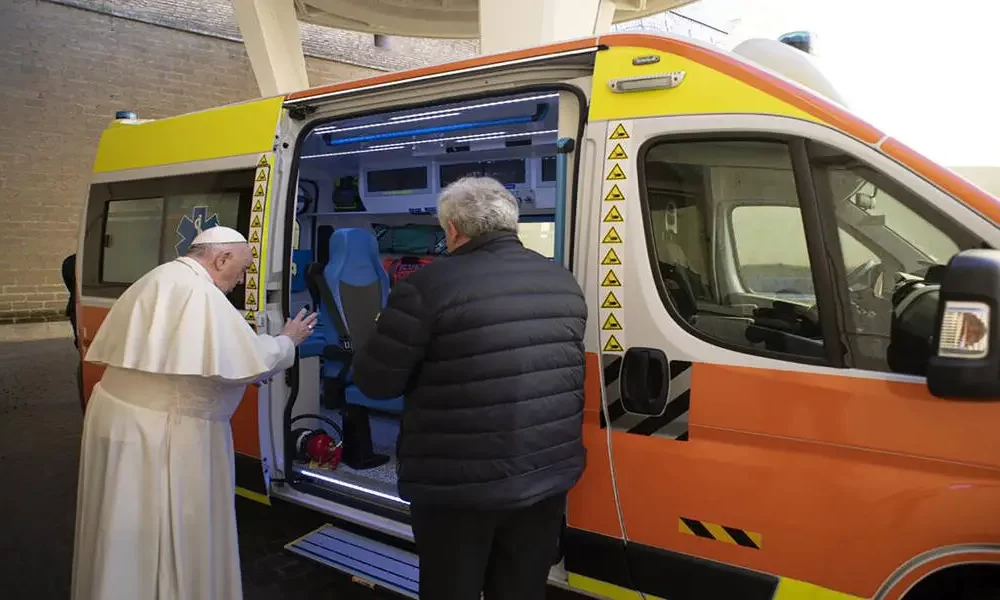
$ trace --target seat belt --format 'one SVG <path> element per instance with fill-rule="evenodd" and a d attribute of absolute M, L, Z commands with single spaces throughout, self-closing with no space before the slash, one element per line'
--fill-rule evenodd
<path fill-rule="evenodd" d="M 340 339 L 342 349 L 349 352 L 353 352 L 351 337 L 348 331 L 342 314 L 334 298 L 331 290 L 325 278 L 323 271 L 323 266 L 317 263 L 313 263 L 309 269 L 308 276 L 319 293 L 321 303 L 325 306 Z"/>
<path fill-rule="evenodd" d="M 334 378 L 324 378 L 324 407 L 335 409 L 346 406 L 346 389 L 348 385 L 348 375 L 352 367 L 353 355 L 353 349 L 350 336 L 343 318 L 323 273 L 324 266 L 313 262 L 307 273 L 307 280 L 316 290 L 319 294 L 321 303 L 325 306 L 340 339 L 341 346 L 328 345 L 324 346 L 322 355 L 324 359 L 342 362 L 342 367 Z"/>

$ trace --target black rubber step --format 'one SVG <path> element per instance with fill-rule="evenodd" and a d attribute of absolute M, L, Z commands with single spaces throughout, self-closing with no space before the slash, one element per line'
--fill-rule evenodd
<path fill-rule="evenodd" d="M 419 564 L 415 554 L 357 535 L 330 525 L 325 525 L 286 545 L 286 549 L 299 555 L 355 576 L 367 583 L 386 588 L 407 597 L 418 598 Z"/>

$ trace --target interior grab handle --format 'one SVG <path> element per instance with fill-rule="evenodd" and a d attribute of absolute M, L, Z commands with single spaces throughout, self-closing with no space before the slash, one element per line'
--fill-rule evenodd
<path fill-rule="evenodd" d="M 567 209 L 569 198 L 568 192 L 569 188 L 568 181 L 569 166 L 568 161 L 575 148 L 575 140 L 571 138 L 560 138 L 556 144 L 556 194 L 554 228 L 554 261 L 566 267 L 570 267 L 565 262 L 565 228 Z"/>

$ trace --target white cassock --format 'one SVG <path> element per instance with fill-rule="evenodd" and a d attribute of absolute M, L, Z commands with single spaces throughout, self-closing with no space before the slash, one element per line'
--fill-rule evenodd
<path fill-rule="evenodd" d="M 234 459 L 230 421 L 249 382 L 292 366 L 296 348 L 288 337 L 257 336 L 200 264 L 191 258 L 179 258 L 150 272 L 130 287 L 113 306 L 87 353 L 86 361 L 107 365 L 106 373 L 94 389 L 85 413 L 80 464 L 72 590 L 74 600 L 233 600 L 242 598 L 234 503 Z"/>

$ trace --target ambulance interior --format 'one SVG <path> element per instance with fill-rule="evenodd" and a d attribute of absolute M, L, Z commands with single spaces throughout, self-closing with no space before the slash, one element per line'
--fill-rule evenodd
<path fill-rule="evenodd" d="M 405 507 L 396 490 L 396 445 L 404 399 L 368 399 L 351 380 L 351 350 L 361 348 L 372 331 L 393 285 L 446 254 L 445 237 L 436 217 L 437 194 L 450 183 L 468 175 L 487 175 L 500 180 L 520 203 L 519 235 L 526 246 L 551 259 L 554 253 L 559 93 L 534 92 L 321 123 L 304 138 L 299 150 L 298 199 L 293 236 L 291 314 L 303 307 L 319 308 L 320 321 L 312 338 L 300 348 L 299 389 L 295 403 L 284 423 L 287 449 L 295 448 L 295 472 L 311 485 L 391 508 Z M 342 442 L 338 463 L 332 450 L 324 461 L 308 443 L 318 427 Z M 319 415 L 324 419 L 305 417 L 290 421 L 288 416 Z"/>

